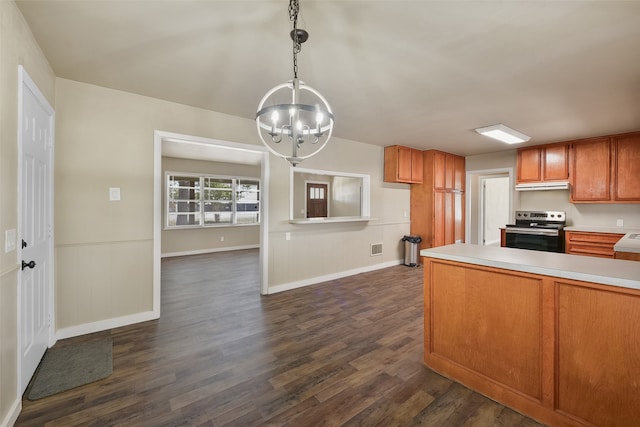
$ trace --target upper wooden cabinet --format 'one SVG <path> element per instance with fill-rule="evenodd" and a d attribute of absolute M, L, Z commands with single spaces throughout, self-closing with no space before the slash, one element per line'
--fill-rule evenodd
<path fill-rule="evenodd" d="M 615 167 L 614 186 L 614 200 L 619 201 L 640 201 L 640 133 L 626 135 L 613 138 L 613 155 Z"/>
<path fill-rule="evenodd" d="M 569 179 L 569 145 L 566 143 L 555 144 L 531 147 L 519 149 L 517 159 L 517 183 L 524 183 L 554 181 L 565 181 Z"/>
<path fill-rule="evenodd" d="M 384 160 L 384 181 L 398 183 L 423 183 L 423 160 L 422 151 L 404 146 L 394 145 L 385 147 Z"/>
<path fill-rule="evenodd" d="M 572 142 L 571 181 L 571 202 L 576 203 L 640 203 L 640 132 L 631 133 Z"/>
<path fill-rule="evenodd" d="M 538 182 L 542 180 L 541 155 L 541 149 L 537 147 L 530 148 L 518 149 L 517 162 L 517 183 L 534 182 Z"/>
<path fill-rule="evenodd" d="M 571 202 L 603 202 L 611 200 L 610 184 L 611 170 L 611 143 L 610 138 L 606 137 L 585 141 L 573 142 L 572 155 Z"/>

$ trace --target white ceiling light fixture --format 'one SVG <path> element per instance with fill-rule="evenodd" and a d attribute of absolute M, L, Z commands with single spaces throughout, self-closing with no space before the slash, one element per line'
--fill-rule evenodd
<path fill-rule="evenodd" d="M 293 26 L 290 36 L 293 41 L 293 79 L 277 86 L 268 91 L 259 104 L 256 115 L 256 123 L 259 136 L 264 145 L 276 156 L 286 159 L 294 166 L 306 159 L 316 154 L 324 148 L 330 139 L 334 124 L 334 118 L 331 108 L 326 100 L 319 92 L 298 79 L 297 55 L 301 50 L 301 46 L 308 38 L 308 32 L 297 27 L 299 0 L 290 0 L 289 13 Z"/>
<path fill-rule="evenodd" d="M 502 124 L 497 124 L 489 126 L 475 129 L 476 132 L 480 134 L 500 141 L 509 144 L 513 144 L 525 142 L 529 141 L 532 138 L 524 134 L 508 127 Z"/>

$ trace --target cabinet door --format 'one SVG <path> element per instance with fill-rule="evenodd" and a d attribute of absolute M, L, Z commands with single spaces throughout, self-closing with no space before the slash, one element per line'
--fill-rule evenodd
<path fill-rule="evenodd" d="M 640 134 L 635 134 L 616 138 L 614 141 L 615 161 L 615 200 L 629 202 L 640 202 Z"/>
<path fill-rule="evenodd" d="M 559 145 L 549 146 L 543 148 L 543 181 L 563 180 L 567 180 L 569 176 L 568 161 L 568 144 L 563 144 Z"/>
<path fill-rule="evenodd" d="M 455 167 L 454 176 L 454 190 L 460 190 L 464 191 L 465 187 L 465 158 L 461 156 L 455 156 L 455 160 L 454 169 Z"/>
<path fill-rule="evenodd" d="M 575 142 L 573 148 L 571 200 L 573 202 L 588 202 L 607 201 L 611 200 L 610 185 L 611 168 L 610 149 L 610 138 L 599 138 L 593 140 L 582 142 Z"/>
<path fill-rule="evenodd" d="M 445 156 L 445 183 L 444 188 L 447 190 L 454 190 L 455 172 L 455 158 L 456 156 L 452 154 L 446 153 Z"/>
<path fill-rule="evenodd" d="M 453 194 L 454 200 L 454 239 L 453 244 L 458 242 L 463 243 L 465 240 L 465 222 L 464 217 L 465 213 L 464 192 L 456 190 Z"/>
<path fill-rule="evenodd" d="M 411 181 L 412 177 L 411 173 L 412 165 L 412 152 L 411 148 L 406 147 L 398 146 L 398 166 L 397 175 L 399 181 Z"/>
<path fill-rule="evenodd" d="M 433 198 L 434 206 L 433 231 L 433 246 L 436 247 L 445 245 L 446 238 L 445 229 L 445 220 L 446 216 L 445 199 L 446 192 L 441 190 L 437 190 L 433 192 L 434 200 Z"/>
<path fill-rule="evenodd" d="M 423 154 L 421 150 L 412 149 L 411 162 L 411 178 L 412 182 L 417 183 L 423 183 Z"/>
<path fill-rule="evenodd" d="M 517 167 L 517 183 L 532 182 L 538 182 L 542 180 L 541 169 L 541 148 L 529 148 L 518 150 Z"/>
<path fill-rule="evenodd" d="M 455 241 L 455 204 L 454 193 L 450 191 L 446 191 L 444 194 L 444 206 L 445 210 L 444 215 L 444 245 L 453 244 Z"/>
<path fill-rule="evenodd" d="M 444 152 L 434 151 L 433 156 L 433 169 L 434 189 L 445 189 L 445 178 L 446 164 L 445 162 L 446 156 Z"/>

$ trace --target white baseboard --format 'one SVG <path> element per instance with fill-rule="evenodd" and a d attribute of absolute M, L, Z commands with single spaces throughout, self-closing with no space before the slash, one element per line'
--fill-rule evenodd
<path fill-rule="evenodd" d="M 0 425 L 0 427 L 12 427 L 16 422 L 21 411 L 21 396 L 17 396 L 7 414 Z"/>
<path fill-rule="evenodd" d="M 214 248 L 198 250 L 177 252 L 165 253 L 161 254 L 161 258 L 173 257 L 182 256 L 194 255 L 219 252 L 223 252 L 240 250 L 260 248 L 259 244 L 254 245 L 247 245 L 237 246 L 218 248 Z"/>
<path fill-rule="evenodd" d="M 56 339 L 64 339 L 111 329 L 151 320 L 159 319 L 159 313 L 152 311 L 148 311 L 120 317 L 94 322 L 66 328 L 60 329 L 56 332 Z"/>
<path fill-rule="evenodd" d="M 294 282 L 287 283 L 270 287 L 268 289 L 268 294 L 273 294 L 306 286 L 312 285 L 349 276 L 381 269 L 403 264 L 405 260 L 396 260 L 354 269 L 330 274 L 329 275 L 319 276 Z"/>

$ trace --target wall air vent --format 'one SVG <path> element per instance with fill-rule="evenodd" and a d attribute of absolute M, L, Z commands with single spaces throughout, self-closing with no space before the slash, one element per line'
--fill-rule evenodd
<path fill-rule="evenodd" d="M 373 243 L 375 244 L 371 244 L 370 251 L 370 256 L 375 256 L 382 255 L 383 251 L 382 247 L 382 243 Z"/>

